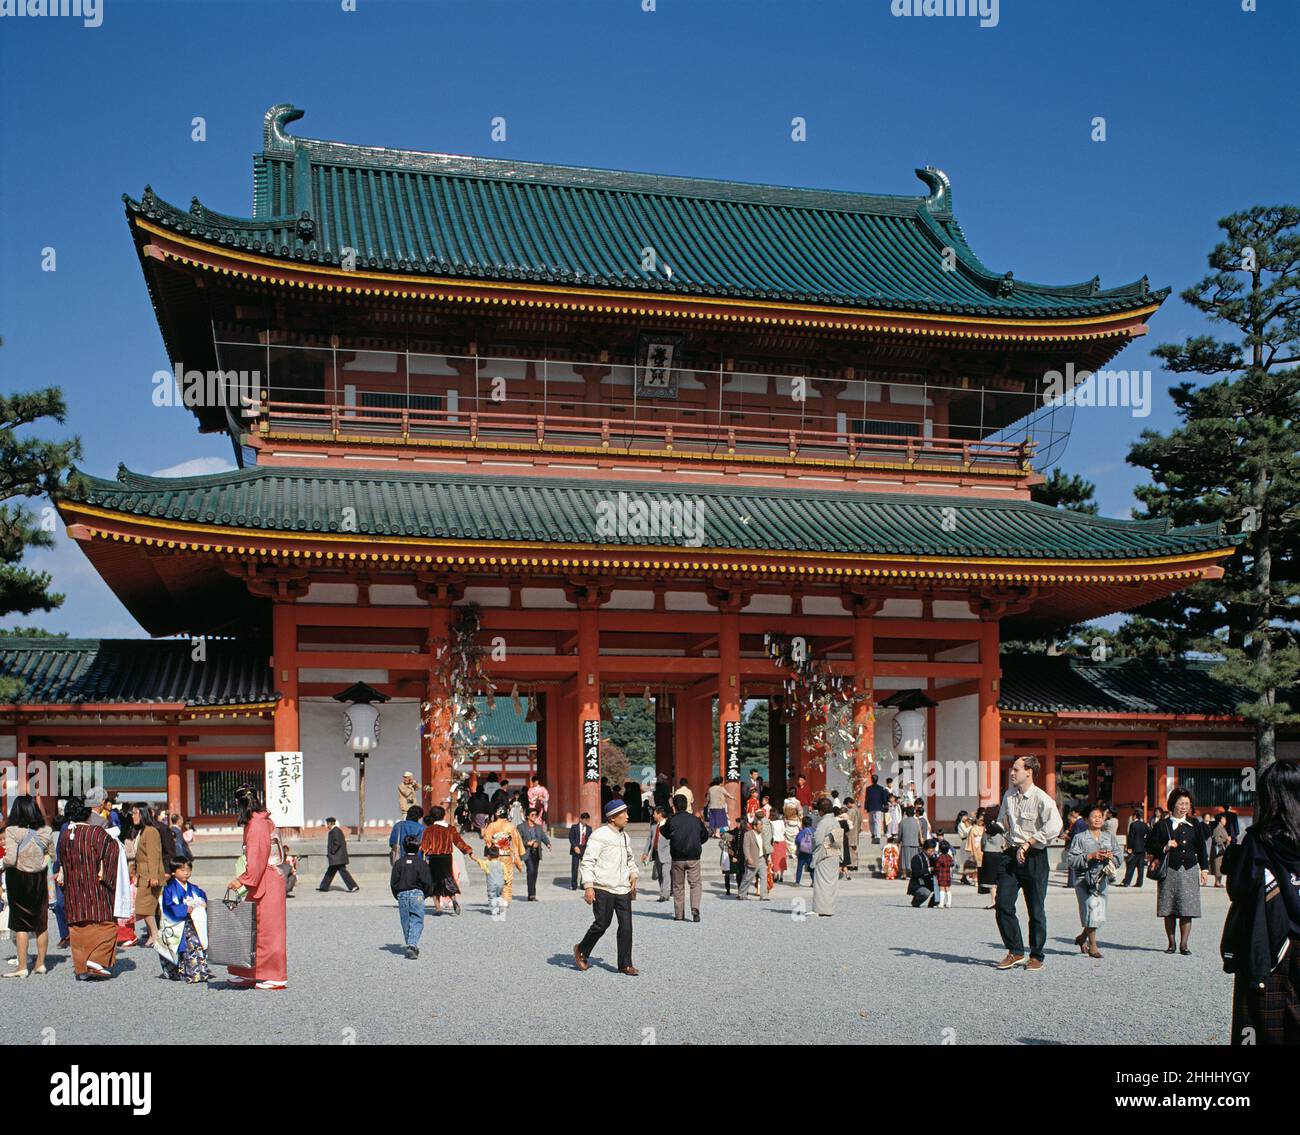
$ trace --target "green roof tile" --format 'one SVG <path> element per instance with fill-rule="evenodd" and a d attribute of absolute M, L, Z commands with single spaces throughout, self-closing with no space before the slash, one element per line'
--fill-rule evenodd
<path fill-rule="evenodd" d="M 530 699 L 521 695 L 522 713 L 516 713 L 512 702 L 508 694 L 498 694 L 495 698 L 495 709 L 488 710 L 486 698 L 476 699 L 479 714 L 475 728 L 478 735 L 486 737 L 486 745 L 490 748 L 527 748 L 537 744 L 537 723 L 525 721 Z"/>
<path fill-rule="evenodd" d="M 594 546 L 707 548 L 742 551 L 793 550 L 819 553 L 1106 560 L 1190 554 L 1232 547 L 1238 540 L 1213 525 L 1176 529 L 1164 521 L 1131 521 L 1092 516 L 1029 502 L 797 489 L 600 482 L 559 478 L 440 475 L 436 481 L 420 473 L 364 473 L 274 466 L 183 478 L 157 478 L 120 470 L 118 482 L 86 477 L 85 503 L 127 514 L 218 528 L 228 526 L 297 533 L 341 532 L 348 517 L 359 535 L 530 543 L 571 543 Z M 599 528 L 603 507 L 617 507 L 620 493 L 630 502 L 689 505 L 695 510 L 701 538 L 692 543 L 692 532 L 610 536 Z"/>
<path fill-rule="evenodd" d="M 167 204 L 147 188 L 139 201 L 126 197 L 128 214 L 208 242 L 293 262 L 338 266 L 345 248 L 356 249 L 357 267 L 365 270 L 878 309 L 1026 318 L 1057 318 L 1122 313 L 1164 299 L 1168 291 L 1150 292 L 1146 280 L 1103 291 L 1095 280 L 1063 287 L 1028 283 L 988 268 L 974 254 L 952 212 L 952 191 L 946 175 L 929 167 L 918 171 L 928 194 L 886 196 L 656 175 L 370 147 L 289 136 L 283 128 L 304 112 L 281 104 L 266 112 L 263 152 L 254 160 L 254 216 L 246 219 L 215 212 L 194 199 L 189 211 Z M 955 253 L 955 270 L 943 270 L 943 249 Z M 655 249 L 655 268 L 642 267 L 645 248 Z"/>
<path fill-rule="evenodd" d="M 0 677 L 17 679 L 24 687 L 13 700 L 18 703 L 55 704 L 170 702 L 196 707 L 257 703 L 275 700 L 279 696 L 273 687 L 266 649 L 226 640 L 207 640 L 204 661 L 194 661 L 189 640 L 131 640 L 0 638 Z"/>

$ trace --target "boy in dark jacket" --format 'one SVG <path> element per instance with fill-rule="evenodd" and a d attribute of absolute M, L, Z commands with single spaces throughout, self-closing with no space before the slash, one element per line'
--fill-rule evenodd
<path fill-rule="evenodd" d="M 419 957 L 418 944 L 422 935 L 425 913 L 425 899 L 433 893 L 434 886 L 428 862 L 419 855 L 420 839 L 415 837 L 409 837 L 404 841 L 403 854 L 393 865 L 390 880 L 390 888 L 397 901 L 405 945 L 405 956 L 412 960 Z"/>

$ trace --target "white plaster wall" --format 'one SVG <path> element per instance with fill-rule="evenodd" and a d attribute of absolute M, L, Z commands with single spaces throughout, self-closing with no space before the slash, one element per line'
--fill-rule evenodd
<path fill-rule="evenodd" d="M 358 770 L 357 759 L 345 748 L 343 740 L 343 707 L 330 699 L 303 699 L 300 709 L 300 741 L 304 755 L 304 813 L 308 826 L 323 825 L 325 817 L 333 815 L 346 827 L 357 824 L 358 800 L 353 776 L 351 791 L 344 791 L 343 769 Z M 405 770 L 420 776 L 420 705 L 418 699 L 404 698 L 385 703 L 381 709 L 379 746 L 366 760 L 367 827 L 387 829 L 399 819 L 397 789 Z"/>
<path fill-rule="evenodd" d="M 923 614 L 923 602 L 919 599 L 888 598 L 884 603 L 880 613 L 883 617 L 896 618 L 920 618 Z"/>
<path fill-rule="evenodd" d="M 372 605 L 379 606 L 395 605 L 414 606 L 426 606 L 426 601 L 420 598 L 413 585 L 380 584 L 372 584 L 369 590 L 369 595 Z"/>
<path fill-rule="evenodd" d="M 930 757 L 937 763 L 935 809 L 937 815 L 949 819 L 962 809 L 971 810 L 978 806 L 978 767 L 979 749 L 978 726 L 978 697 L 971 695 L 942 701 L 935 712 L 935 736 Z M 960 776 L 955 762 L 963 762 Z M 944 791 L 964 788 L 970 791 Z"/>

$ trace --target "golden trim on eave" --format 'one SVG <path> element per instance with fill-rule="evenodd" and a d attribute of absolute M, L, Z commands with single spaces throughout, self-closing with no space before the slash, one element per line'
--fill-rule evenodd
<path fill-rule="evenodd" d="M 1067 339 L 1132 338 L 1145 332 L 1145 328 L 1121 328 L 1072 335 L 983 332 L 896 326 L 898 322 L 953 323 L 1043 329 L 1082 327 L 1133 319 L 1144 320 L 1161 306 L 1157 302 L 1110 315 L 1056 319 L 1026 319 L 905 312 L 870 309 L 850 309 L 858 319 L 891 319 L 890 324 L 868 324 L 844 319 L 846 308 L 689 296 L 672 293 L 646 293 L 529 283 L 508 283 L 461 278 L 411 275 L 400 278 L 303 262 L 278 260 L 189 238 L 136 217 L 132 221 L 145 231 L 188 248 L 212 252 L 237 262 L 307 275 L 377 283 L 376 287 L 315 284 L 252 272 L 241 272 L 159 249 L 165 258 L 205 270 L 259 282 L 326 291 L 410 299 L 499 304 L 624 315 L 663 316 L 662 305 L 678 305 L 687 308 L 670 314 L 689 318 L 827 329 L 1012 341 L 1042 341 Z M 707 306 L 791 313 L 789 317 L 728 314 L 688 309 Z M 468 296 L 451 293 L 428 295 L 405 290 L 404 285 L 479 291 L 489 294 Z M 500 299 L 490 293 L 505 290 L 545 296 L 575 297 L 567 302 L 560 300 Z M 836 316 L 832 319 L 809 319 L 809 314 Z M 633 301 L 634 307 L 610 301 Z"/>
<path fill-rule="evenodd" d="M 650 560 L 606 560 L 607 555 L 628 554 L 628 547 L 554 542 L 519 542 L 336 533 L 297 533 L 233 527 L 210 528 L 144 517 L 69 501 L 64 506 L 77 513 L 132 525 L 207 536 L 206 540 L 173 540 L 91 529 L 92 537 L 170 549 L 296 559 L 300 553 L 255 545 L 264 541 L 317 542 L 361 546 L 426 547 L 436 549 L 491 549 L 516 555 L 491 556 L 423 555 L 397 552 L 307 551 L 302 555 L 315 560 L 501 566 L 616 567 L 626 569 L 654 569 L 661 566 Z M 810 567 L 789 568 L 731 562 L 724 565 L 693 561 L 670 564 L 675 569 L 810 573 L 840 576 L 880 575 L 950 579 L 986 576 L 992 573 L 973 573 L 967 569 L 980 566 L 1034 568 L 1149 568 L 1161 565 L 1188 565 L 1178 570 L 1130 575 L 1056 576 L 1033 572 L 1015 574 L 1014 578 L 1030 582 L 1137 582 L 1143 579 L 1199 576 L 1202 569 L 1235 552 L 1235 546 L 1172 556 L 1117 560 L 1055 560 L 984 557 L 968 557 L 723 548 L 685 548 L 637 545 L 636 551 L 642 555 L 736 557 L 809 561 Z M 950 570 L 911 572 L 898 569 L 823 567 L 817 561 L 845 561 L 934 564 Z M 587 558 L 542 559 L 525 554 L 531 550 L 585 553 Z M 229 537 L 244 539 L 245 543 L 227 544 Z"/>

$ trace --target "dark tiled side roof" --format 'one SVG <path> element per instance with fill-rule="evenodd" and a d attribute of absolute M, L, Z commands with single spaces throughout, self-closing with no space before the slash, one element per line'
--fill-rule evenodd
<path fill-rule="evenodd" d="M 0 638 L 0 677 L 18 679 L 24 688 L 13 701 L 30 704 L 181 703 L 196 707 L 261 703 L 277 699 L 265 647 L 220 640 L 207 640 L 205 661 L 194 661 L 189 640 L 97 640 Z"/>
<path fill-rule="evenodd" d="M 1004 711 L 1048 713 L 1067 712 L 1234 715 L 1239 704 L 1253 699 L 1249 694 L 1216 678 L 1212 664 L 1201 662 L 1171 662 L 1155 659 L 1129 658 L 1097 663 L 1069 656 L 1003 654 L 1001 659 L 1002 673 L 999 704 Z"/>

